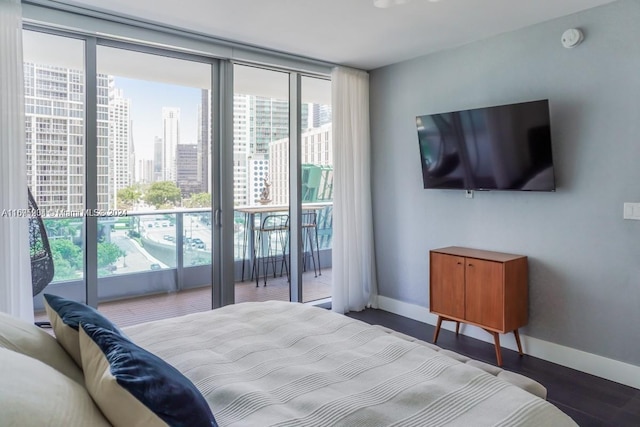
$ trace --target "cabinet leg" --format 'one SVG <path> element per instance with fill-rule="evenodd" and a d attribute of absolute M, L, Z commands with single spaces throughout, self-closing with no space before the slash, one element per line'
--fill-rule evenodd
<path fill-rule="evenodd" d="M 442 318 L 443 317 L 439 316 L 438 317 L 436 328 L 434 334 L 433 341 L 434 345 L 437 341 L 441 326 L 442 322 Z"/>
<path fill-rule="evenodd" d="M 493 331 L 495 349 L 497 361 L 497 366 L 502 366 L 502 358 L 501 353 L 500 340 L 499 333 Z"/>
<path fill-rule="evenodd" d="M 456 322 L 456 336 L 459 335 L 460 323 L 461 322 Z"/>
<path fill-rule="evenodd" d="M 515 337 L 518 350 L 519 354 L 520 355 L 522 356 L 524 354 L 522 348 L 520 337 L 518 329 L 517 329 L 513 331 Z"/>

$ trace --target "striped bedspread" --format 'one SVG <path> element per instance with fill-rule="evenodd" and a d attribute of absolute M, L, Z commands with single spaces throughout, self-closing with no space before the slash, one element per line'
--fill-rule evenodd
<path fill-rule="evenodd" d="M 243 303 L 206 312 L 129 327 L 124 330 L 134 341 L 167 361 L 187 376 L 205 396 L 220 426 L 350 426 L 417 426 L 574 426 L 572 420 L 548 402 L 476 368 L 459 362 L 423 345 L 401 339 L 362 322 L 322 309 L 300 304 L 272 301 L 260 303 Z"/>

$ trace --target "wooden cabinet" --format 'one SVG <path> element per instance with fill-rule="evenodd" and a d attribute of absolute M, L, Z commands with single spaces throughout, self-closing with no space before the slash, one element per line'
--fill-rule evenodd
<path fill-rule="evenodd" d="M 430 311 L 439 316 L 434 337 L 434 344 L 437 340 L 442 321 L 456 321 L 456 334 L 461 322 L 481 327 L 493 334 L 498 366 L 502 364 L 499 334 L 513 332 L 521 355 L 522 351 L 518 329 L 527 324 L 528 312 L 528 269 L 526 256 L 487 251 L 460 247 L 448 247 L 430 251 Z"/>

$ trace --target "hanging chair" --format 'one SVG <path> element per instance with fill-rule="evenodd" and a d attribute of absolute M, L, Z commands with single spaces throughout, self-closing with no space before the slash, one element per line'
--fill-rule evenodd
<path fill-rule="evenodd" d="M 29 189 L 28 190 L 28 204 L 30 216 L 29 219 L 29 236 L 31 264 L 32 286 L 33 296 L 39 294 L 52 280 L 54 276 L 54 266 L 53 259 L 45 227 L 42 218 L 39 214 L 37 205 Z"/>

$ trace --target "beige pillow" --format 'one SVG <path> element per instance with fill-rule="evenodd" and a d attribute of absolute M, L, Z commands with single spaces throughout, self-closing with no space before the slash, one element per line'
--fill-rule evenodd
<path fill-rule="evenodd" d="M 65 375 L 38 360 L 14 351 L 2 348 L 0 354 L 0 424 L 4 426 L 29 427 L 52 426 L 79 427 L 107 427 L 109 424 L 92 400 L 86 389 Z"/>
<path fill-rule="evenodd" d="M 5 348 L 35 358 L 52 367 L 76 381 L 80 384 L 84 386 L 84 377 L 82 372 L 67 353 L 53 337 L 38 327 L 27 322 L 4 313 L 0 313 L 0 348 Z"/>

